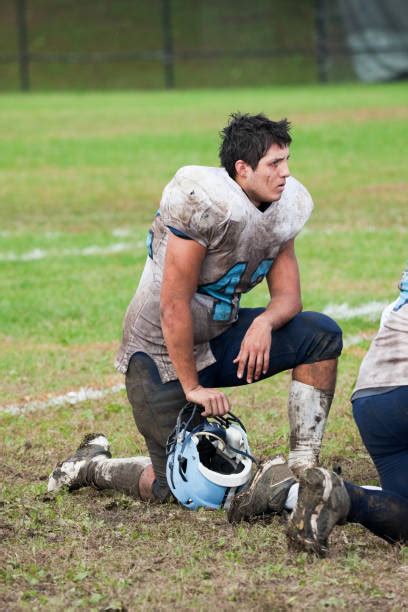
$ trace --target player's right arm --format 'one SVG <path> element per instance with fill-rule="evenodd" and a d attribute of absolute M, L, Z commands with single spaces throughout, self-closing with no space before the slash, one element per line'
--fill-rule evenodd
<path fill-rule="evenodd" d="M 229 410 L 230 406 L 227 398 L 223 392 L 217 389 L 202 387 L 199 383 L 193 352 L 193 322 L 190 304 L 198 285 L 200 270 L 207 251 L 204 246 L 193 240 L 186 240 L 170 233 L 166 250 L 160 301 L 161 311 L 161 325 L 168 352 L 188 401 L 202 405 L 204 409 L 203 415 L 225 415 Z"/>

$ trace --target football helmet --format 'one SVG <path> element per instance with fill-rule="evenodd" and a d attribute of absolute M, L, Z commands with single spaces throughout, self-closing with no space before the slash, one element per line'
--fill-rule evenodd
<path fill-rule="evenodd" d="M 245 429 L 241 421 L 231 413 L 224 417 L 211 417 L 211 421 L 199 416 L 198 412 L 202 407 L 188 403 L 180 412 L 175 429 L 168 439 L 166 473 L 168 484 L 175 498 L 188 509 L 195 510 L 201 507 L 215 509 L 228 507 L 233 497 L 251 478 L 252 464 L 257 461 L 251 455 Z"/>

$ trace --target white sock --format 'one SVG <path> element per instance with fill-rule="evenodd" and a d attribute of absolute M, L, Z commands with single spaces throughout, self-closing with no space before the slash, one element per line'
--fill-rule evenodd
<path fill-rule="evenodd" d="M 290 428 L 290 449 L 288 461 L 290 467 L 296 474 L 309 467 L 314 467 L 317 463 L 327 418 L 332 401 L 333 395 L 309 385 L 293 380 L 291 384 L 288 403 L 288 412 Z"/>
<path fill-rule="evenodd" d="M 295 483 L 290 487 L 286 501 L 284 507 L 286 510 L 291 511 L 295 508 L 297 501 L 298 497 L 299 483 Z"/>

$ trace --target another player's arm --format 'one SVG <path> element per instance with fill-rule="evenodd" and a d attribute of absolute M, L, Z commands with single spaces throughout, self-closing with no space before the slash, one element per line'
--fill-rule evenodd
<path fill-rule="evenodd" d="M 229 403 L 225 394 L 217 389 L 202 387 L 199 383 L 193 352 L 193 323 L 191 309 L 191 301 L 196 291 L 201 267 L 206 254 L 206 248 L 193 240 L 186 240 L 171 234 L 167 245 L 160 300 L 162 329 L 169 355 L 181 384 L 187 400 L 204 406 L 204 415 L 223 415 L 229 411 Z"/>
<path fill-rule="evenodd" d="M 241 344 L 240 351 L 233 363 L 238 363 L 237 376 L 241 379 L 247 366 L 246 378 L 249 383 L 260 378 L 261 373 L 265 374 L 269 367 L 269 357 L 273 331 L 280 328 L 302 310 L 299 271 L 294 246 L 294 240 L 289 240 L 281 249 L 267 277 L 268 286 L 271 299 L 264 312 L 253 321 L 246 334 Z"/>

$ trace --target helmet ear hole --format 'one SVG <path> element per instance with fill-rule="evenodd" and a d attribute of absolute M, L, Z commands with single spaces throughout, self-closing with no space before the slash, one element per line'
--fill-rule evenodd
<path fill-rule="evenodd" d="M 179 462 L 181 471 L 185 474 L 186 474 L 187 469 L 187 465 L 188 461 L 187 458 L 183 457 L 179 457 Z"/>

